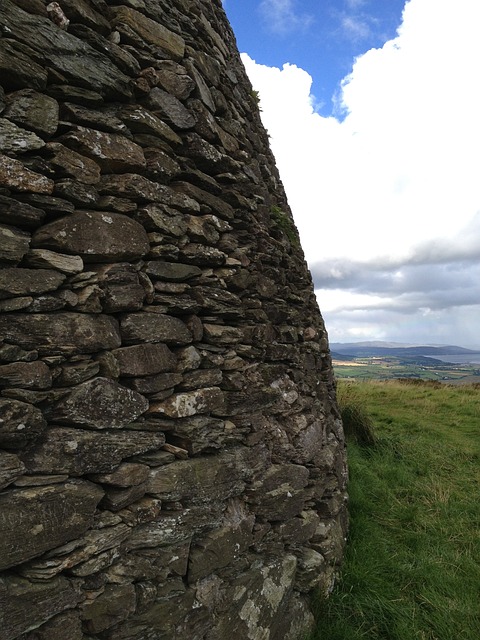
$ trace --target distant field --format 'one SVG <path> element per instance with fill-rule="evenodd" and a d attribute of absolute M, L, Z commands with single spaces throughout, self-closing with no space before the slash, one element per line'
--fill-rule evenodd
<path fill-rule="evenodd" d="M 345 559 L 340 579 L 329 599 L 319 597 L 318 628 L 311 640 L 479 640 L 480 634 L 480 387 L 476 385 L 452 385 L 418 380 L 364 381 L 339 380 L 339 406 L 346 417 L 347 409 L 356 408 L 357 424 L 372 422 L 375 439 L 369 446 L 359 444 L 354 430 L 348 441 L 350 513 L 350 529 Z"/>
<path fill-rule="evenodd" d="M 417 378 L 425 380 L 435 380 L 453 383 L 480 383 L 480 364 L 464 364 L 440 363 L 432 360 L 432 364 L 428 363 L 428 358 L 422 358 L 420 363 L 414 358 L 405 359 L 391 356 L 386 357 L 376 356 L 374 357 L 358 357 L 347 360 L 333 359 L 333 365 L 336 377 L 340 379 L 381 380 L 404 378 Z"/>

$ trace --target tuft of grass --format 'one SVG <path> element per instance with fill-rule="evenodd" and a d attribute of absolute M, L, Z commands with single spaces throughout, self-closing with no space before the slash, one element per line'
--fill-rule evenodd
<path fill-rule="evenodd" d="M 339 383 L 339 398 L 346 394 L 362 404 L 375 427 L 375 447 L 360 446 L 353 437 L 348 439 L 350 478 L 350 533 L 340 580 L 329 599 L 317 601 L 317 630 L 311 640 L 477 640 L 480 636 L 480 389 L 473 386 L 410 384 L 400 381 Z"/>
<path fill-rule="evenodd" d="M 337 400 L 343 423 L 345 434 L 347 438 L 361 446 L 373 446 L 375 443 L 375 439 L 373 423 L 367 410 L 365 404 L 355 391 L 355 386 L 351 384 L 342 384 L 338 389 Z"/>

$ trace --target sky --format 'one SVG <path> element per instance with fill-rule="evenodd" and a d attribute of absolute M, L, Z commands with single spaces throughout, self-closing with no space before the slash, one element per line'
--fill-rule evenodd
<path fill-rule="evenodd" d="M 422 344 L 451 344 L 480 349 L 480 2 L 476 0 L 236 0 L 225 0 L 223 4 L 232 25 L 245 67 L 255 90 L 259 91 L 261 113 L 299 232 L 331 343 L 380 340 Z"/>

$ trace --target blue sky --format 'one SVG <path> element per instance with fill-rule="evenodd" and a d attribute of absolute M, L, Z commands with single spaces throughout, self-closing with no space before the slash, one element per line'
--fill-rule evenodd
<path fill-rule="evenodd" d="M 316 110 L 324 116 L 331 115 L 335 107 L 333 99 L 339 90 L 341 81 L 351 70 L 354 58 L 371 48 L 380 47 L 388 40 L 394 37 L 400 22 L 405 0 L 226 0 L 223 4 L 235 33 L 240 51 L 248 52 L 251 57 L 261 64 L 280 67 L 287 61 L 307 71 L 312 77 L 312 93 L 317 100 Z"/>
<path fill-rule="evenodd" d="M 314 281 L 317 297 L 332 342 L 379 340 L 429 344 L 456 344 L 480 349 L 480 2 L 470 0 L 260 0 L 225 0 L 224 6 L 234 29 L 242 58 L 253 86 L 259 92 L 262 119 L 270 136 L 271 144 Z"/>

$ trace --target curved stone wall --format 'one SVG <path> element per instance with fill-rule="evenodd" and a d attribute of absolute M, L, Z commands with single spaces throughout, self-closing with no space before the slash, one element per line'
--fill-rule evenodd
<path fill-rule="evenodd" d="M 345 468 L 344 447 L 326 335 L 296 231 L 252 91 L 219 0 L 1 0 L 0 9 L 0 640 L 108 640 L 207 639 L 294 640 L 312 624 L 308 595 L 315 587 L 328 592 L 341 555 L 345 531 Z"/>

